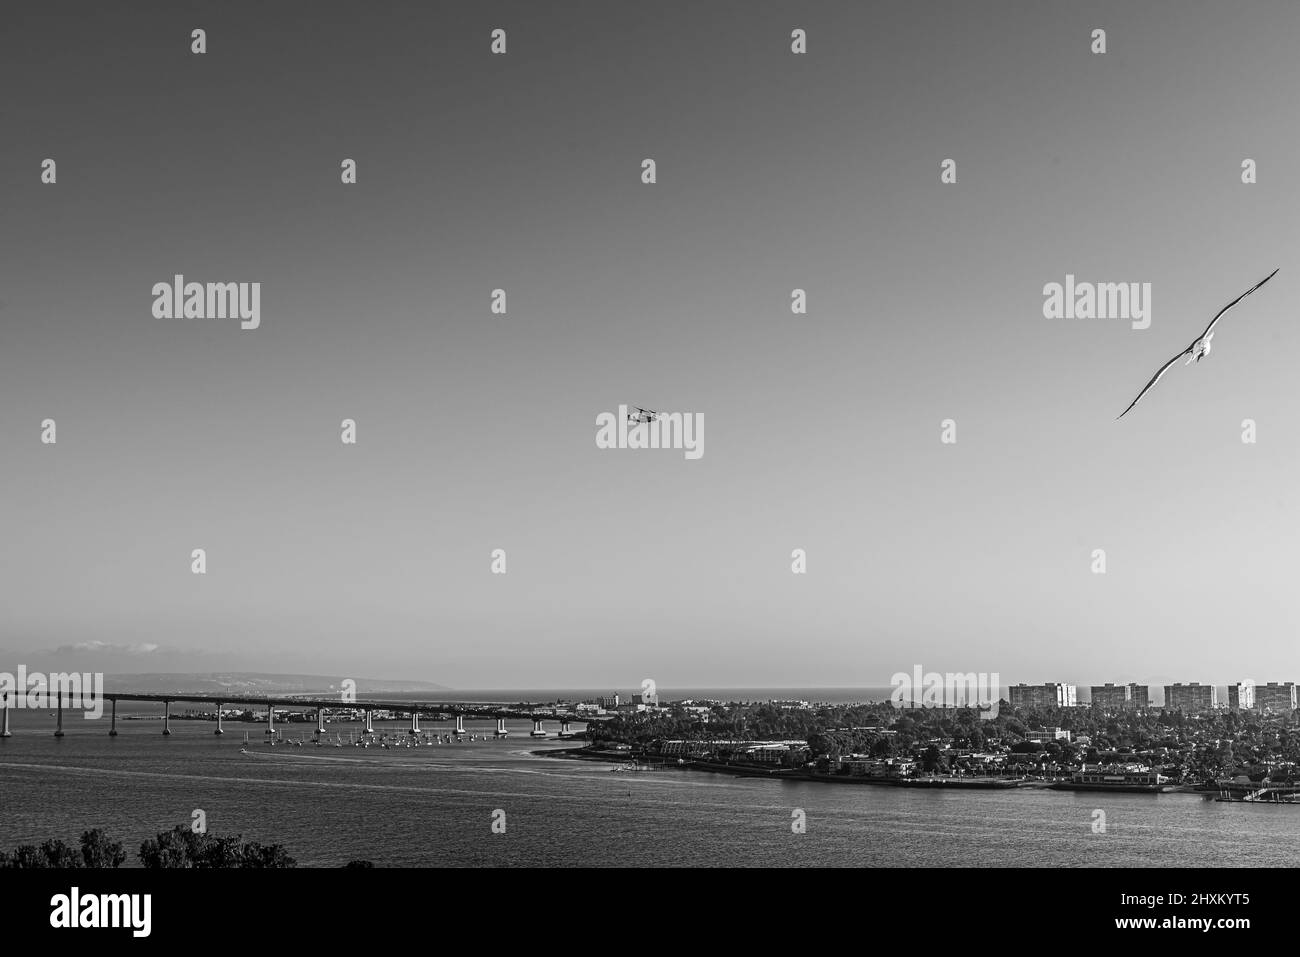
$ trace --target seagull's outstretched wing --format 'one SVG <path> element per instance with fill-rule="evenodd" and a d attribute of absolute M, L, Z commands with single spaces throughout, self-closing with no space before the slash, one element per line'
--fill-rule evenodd
<path fill-rule="evenodd" d="M 1234 306 L 1259 288 L 1276 275 L 1279 269 L 1275 269 L 1272 273 L 1230 302 L 1221 309 L 1211 321 L 1202 334 L 1200 338 L 1203 338 L 1209 334 L 1222 316 Z"/>
<path fill-rule="evenodd" d="M 1192 352 L 1194 344 L 1173 357 L 1160 368 L 1132 402 L 1117 418 L 1121 418 L 1129 411 L 1134 408 L 1150 389 L 1154 386 L 1170 367 L 1180 359 Z"/>
<path fill-rule="evenodd" d="M 1136 405 L 1172 365 L 1180 359 L 1190 354 L 1195 350 L 1197 343 L 1209 335 L 1220 318 L 1234 306 L 1259 288 L 1276 275 L 1279 269 L 1274 271 L 1223 307 L 1214 317 L 1201 335 L 1196 338 L 1185 350 L 1172 358 L 1160 368 L 1132 402 L 1117 419 L 1121 418 Z"/>

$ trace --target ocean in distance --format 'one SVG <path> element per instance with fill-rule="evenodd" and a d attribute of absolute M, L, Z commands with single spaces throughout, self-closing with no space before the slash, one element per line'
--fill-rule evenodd
<path fill-rule="evenodd" d="M 766 780 L 680 770 L 611 773 L 611 765 L 536 756 L 535 751 L 575 744 L 529 739 L 530 721 L 511 721 L 508 740 L 491 740 L 492 721 L 467 721 L 467 731 L 487 739 L 392 750 L 346 746 L 359 724 L 330 724 L 325 747 L 266 744 L 263 725 L 228 721 L 226 736 L 215 737 L 211 722 L 172 719 L 172 736 L 163 737 L 157 708 L 119 707 L 118 738 L 107 736 L 108 722 L 65 715 L 65 737 L 54 738 L 54 719 L 45 711 L 10 711 L 13 737 L 0 740 L 0 847 L 57 837 L 73 843 L 83 830 L 99 826 L 126 843 L 132 865 L 140 841 L 205 811 L 210 833 L 284 845 L 300 865 L 333 867 L 361 858 L 382 866 L 1051 866 L 1291 866 L 1300 856 L 1300 806 L 1212 802 L 1194 794 L 1107 794 L 1029 790 L 961 792 Z M 313 724 L 282 723 L 285 739 L 311 741 Z M 791 833 L 793 810 L 806 812 L 807 833 Z M 492 834 L 493 812 L 506 811 L 506 834 Z M 1106 811 L 1106 834 L 1093 833 L 1094 809 Z M 390 721 L 375 729 L 396 736 L 406 726 Z M 422 731 L 449 730 L 451 724 L 422 721 Z"/>

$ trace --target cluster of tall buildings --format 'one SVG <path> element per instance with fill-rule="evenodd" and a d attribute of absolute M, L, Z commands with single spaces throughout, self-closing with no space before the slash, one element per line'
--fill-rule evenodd
<path fill-rule="evenodd" d="M 1227 709 L 1234 711 L 1253 711 L 1263 714 L 1291 713 L 1297 709 L 1297 685 L 1293 682 L 1270 682 L 1265 684 L 1243 681 L 1228 686 Z M 1191 713 L 1202 713 L 1216 710 L 1220 705 L 1217 688 L 1193 682 L 1189 684 L 1177 684 L 1165 686 L 1165 709 Z"/>
<path fill-rule="evenodd" d="M 1227 708 L 1234 711 L 1255 711 L 1261 713 L 1287 713 L 1296 710 L 1298 705 L 1297 685 L 1293 682 L 1271 682 L 1264 684 L 1245 681 L 1228 686 Z M 1063 683 L 1021 684 L 1008 687 L 1007 699 L 1013 708 L 1049 708 L 1077 706 L 1077 685 Z M 1193 682 L 1164 685 L 1164 709 L 1194 714 L 1211 712 L 1221 707 L 1217 686 Z M 1092 706 L 1108 712 L 1147 710 L 1152 707 L 1148 686 L 1131 683 L 1122 685 L 1108 684 L 1090 686 Z"/>

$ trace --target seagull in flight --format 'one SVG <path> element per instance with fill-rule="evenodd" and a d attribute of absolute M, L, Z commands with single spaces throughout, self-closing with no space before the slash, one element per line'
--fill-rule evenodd
<path fill-rule="evenodd" d="M 1184 350 L 1173 357 L 1160 368 L 1143 388 L 1129 406 L 1116 418 L 1121 418 L 1135 407 L 1147 393 L 1178 360 L 1187 357 L 1186 365 L 1190 365 L 1193 361 L 1198 362 L 1210 354 L 1212 346 L 1213 330 L 1220 318 L 1239 302 L 1261 287 L 1280 270 L 1275 269 L 1272 273 L 1224 306 L 1214 317 L 1201 335 Z"/>

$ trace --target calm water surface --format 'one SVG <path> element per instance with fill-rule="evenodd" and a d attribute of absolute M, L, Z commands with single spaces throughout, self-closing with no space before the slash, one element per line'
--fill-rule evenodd
<path fill-rule="evenodd" d="M 769 781 L 681 771 L 610 773 L 610 765 L 535 756 L 533 750 L 574 745 L 529 740 L 530 722 L 510 722 L 511 739 L 403 749 L 267 746 L 262 726 L 230 722 L 225 737 L 213 736 L 213 723 L 173 720 L 171 737 L 163 737 L 159 720 L 118 720 L 119 737 L 107 737 L 108 722 L 68 718 L 63 739 L 52 737 L 54 723 L 45 712 L 10 711 L 14 737 L 0 740 L 0 847 L 59 837 L 72 843 L 83 829 L 99 826 L 126 843 L 132 865 L 139 842 L 204 810 L 211 833 L 284 844 L 301 865 L 337 866 L 357 857 L 388 866 L 760 865 L 783 866 L 1115 866 L 1293 866 L 1300 861 L 1300 807 L 1217 803 L 1188 794 L 1132 795 L 1040 791 L 963 792 Z M 795 807 L 807 813 L 807 833 L 792 834 L 790 824 Z M 281 725 L 287 738 L 312 737 L 312 725 Z M 506 811 L 506 834 L 491 833 L 493 810 Z M 1093 810 L 1106 811 L 1107 833 L 1093 834 Z M 468 733 L 490 734 L 492 722 L 470 722 Z M 358 725 L 329 725 L 345 742 Z M 396 735 L 402 725 L 392 722 L 375 728 Z M 239 754 L 245 730 L 249 732 L 249 754 Z M 422 721 L 422 730 L 451 727 Z"/>

